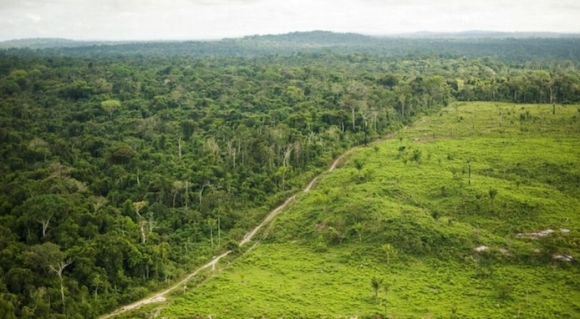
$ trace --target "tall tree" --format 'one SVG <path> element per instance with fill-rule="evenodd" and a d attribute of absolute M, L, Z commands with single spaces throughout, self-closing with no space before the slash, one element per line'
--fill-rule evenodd
<path fill-rule="evenodd" d="M 206 220 L 207 224 L 208 228 L 209 226 L 210 234 L 210 238 L 211 246 L 213 249 L 214 245 L 213 234 L 213 230 L 216 226 L 216 219 L 210 218 Z"/>
<path fill-rule="evenodd" d="M 30 259 L 36 264 L 47 269 L 57 275 L 59 279 L 62 305 L 62 314 L 66 313 L 64 285 L 63 272 L 65 268 L 72 264 L 72 261 L 66 258 L 67 257 L 65 253 L 61 251 L 59 246 L 50 242 L 49 242 L 31 247 Z"/>
<path fill-rule="evenodd" d="M 71 209 L 71 204 L 66 199 L 59 195 L 49 194 L 35 196 L 25 201 L 20 208 L 23 214 L 27 220 L 35 221 L 41 224 L 42 228 L 42 238 L 46 236 L 49 225 L 55 216 L 60 216 L 65 214 Z"/>
<path fill-rule="evenodd" d="M 147 222 L 142 216 L 139 211 L 144 208 L 147 204 L 147 202 L 145 201 L 139 201 L 141 202 L 136 202 L 132 203 L 132 206 L 135 211 L 135 212 L 138 217 L 138 223 L 140 228 L 141 236 L 141 243 L 144 244 L 146 243 L 146 237 L 145 226 Z"/>
<path fill-rule="evenodd" d="M 113 118 L 113 112 L 117 110 L 121 106 L 121 102 L 118 100 L 110 99 L 112 100 L 106 100 L 101 102 L 101 107 L 106 111 L 109 113 L 109 117 L 111 121 Z"/>

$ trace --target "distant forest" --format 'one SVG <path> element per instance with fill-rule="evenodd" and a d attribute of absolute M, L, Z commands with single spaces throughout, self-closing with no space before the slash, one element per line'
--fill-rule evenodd
<path fill-rule="evenodd" d="M 464 57 L 473 58 L 489 57 L 511 64 L 537 62 L 555 59 L 578 61 L 580 57 L 580 37 L 576 35 L 564 35 L 540 33 L 531 33 L 526 37 L 518 33 L 475 32 L 452 34 L 415 34 L 410 37 L 374 37 L 351 33 L 335 33 L 323 31 L 297 32 L 280 35 L 248 36 L 241 38 L 226 39 L 218 41 L 194 41 L 122 42 L 87 42 L 62 39 L 33 39 L 8 41 L 0 43 L 0 48 L 5 48 L 14 54 L 52 56 L 64 55 L 86 58 L 116 55 L 139 56 L 243 56 L 288 55 L 300 53 L 365 53 L 379 57 L 389 57 L 404 56 L 454 58 Z M 31 49 L 16 52 L 11 47 Z"/>
<path fill-rule="evenodd" d="M 580 39 L 424 39 L 376 38 L 358 35 L 313 32 L 271 36 L 255 36 L 211 42 L 164 42 L 109 44 L 41 49 L 8 49 L 0 51 L 0 272 L 0 318 L 92 318 L 176 281 L 194 266 L 227 249 L 236 249 L 239 238 L 288 194 L 294 192 L 344 150 L 397 130 L 424 114 L 432 114 L 455 100 L 508 101 L 518 103 L 571 103 L 580 101 Z"/>

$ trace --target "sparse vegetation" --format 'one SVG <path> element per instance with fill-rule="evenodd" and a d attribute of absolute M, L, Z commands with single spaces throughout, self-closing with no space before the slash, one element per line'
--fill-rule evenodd
<path fill-rule="evenodd" d="M 348 166 L 322 177 L 311 192 L 300 195 L 292 207 L 275 221 L 266 241 L 235 261 L 232 266 L 186 295 L 175 300 L 160 313 L 168 318 L 208 314 L 221 318 L 249 317 L 257 313 L 266 318 L 286 316 L 307 318 L 324 317 L 375 316 L 380 313 L 392 318 L 450 317 L 455 318 L 507 318 L 559 318 L 580 316 L 579 272 L 574 263 L 552 258 L 556 254 L 580 256 L 578 248 L 580 221 L 573 211 L 578 207 L 580 170 L 575 164 L 580 155 L 579 131 L 572 117 L 576 112 L 576 108 L 566 108 L 552 117 L 550 105 L 523 105 L 535 118 L 550 114 L 550 120 L 533 123 L 534 127 L 524 134 L 519 131 L 519 124 L 504 124 L 501 129 L 494 125 L 496 105 L 491 103 L 458 103 L 443 110 L 443 117 L 427 117 L 405 131 L 410 140 L 425 130 L 435 132 L 441 139 L 403 143 L 408 147 L 433 154 L 431 160 L 424 159 L 420 167 L 405 166 L 398 158 L 399 139 L 392 139 L 379 144 L 379 153 L 371 148 L 361 148 L 344 161 L 365 159 L 365 169 L 383 167 L 375 171 L 373 181 L 362 184 L 352 184 Z M 476 111 L 478 115 L 474 124 L 479 134 L 469 135 L 471 123 L 456 126 L 453 139 L 443 137 L 452 112 L 468 118 Z M 456 179 L 444 167 L 462 167 L 471 158 L 472 176 L 478 183 L 467 184 L 468 171 L 456 170 Z M 317 223 L 345 234 L 341 241 L 332 240 Z M 386 249 L 377 242 L 388 243 L 399 253 L 387 263 Z M 494 212 L 478 208 L 485 197 L 494 201 Z M 313 203 L 321 192 L 331 199 L 323 208 Z M 529 235 L 547 229 L 554 230 L 543 238 Z M 243 286 L 239 281 L 241 273 L 249 282 Z M 323 244 L 325 250 L 314 250 L 310 246 Z M 499 109 L 511 109 L 510 104 L 499 104 Z M 364 224 L 364 237 L 357 231 Z M 374 295 L 369 297 L 369 281 Z M 343 197 L 345 187 L 350 191 Z"/>

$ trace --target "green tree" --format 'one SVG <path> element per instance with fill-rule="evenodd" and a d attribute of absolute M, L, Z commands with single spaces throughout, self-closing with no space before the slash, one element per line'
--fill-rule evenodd
<path fill-rule="evenodd" d="M 112 100 L 106 100 L 101 102 L 101 107 L 110 114 L 109 115 L 110 120 L 112 120 L 114 111 L 120 108 L 121 104 L 122 103 L 118 100 L 110 99 Z"/>
<path fill-rule="evenodd" d="M 210 218 L 206 220 L 206 222 L 209 228 L 210 232 L 210 238 L 211 246 L 213 249 L 214 245 L 213 234 L 213 229 L 216 227 L 217 223 L 216 219 Z"/>
<path fill-rule="evenodd" d="M 16 309 L 14 306 L 14 302 L 9 299 L 16 299 L 14 298 L 10 298 L 4 294 L 0 292 L 0 319 L 16 319 Z"/>
<path fill-rule="evenodd" d="M 36 137 L 29 143 L 28 148 L 32 151 L 43 154 L 44 160 L 45 161 L 46 161 L 47 157 L 50 153 L 50 151 L 49 144 L 42 139 L 37 137 Z"/>
<path fill-rule="evenodd" d="M 97 216 L 96 215 L 101 208 L 108 203 L 108 200 L 105 198 L 101 196 L 91 196 L 90 199 L 92 206 L 93 212 L 93 216 Z"/>
<path fill-rule="evenodd" d="M 36 221 L 42 225 L 42 237 L 45 237 L 49 226 L 56 214 L 58 216 L 66 214 L 70 210 L 71 206 L 67 200 L 61 196 L 52 194 L 48 194 L 46 195 L 39 195 L 31 198 L 25 201 L 20 208 L 26 220 Z"/>
<path fill-rule="evenodd" d="M 286 173 L 290 171 L 290 168 L 285 166 L 280 166 L 274 175 L 275 176 L 281 180 L 282 187 L 280 188 L 283 190 L 285 190 L 285 186 L 286 178 L 285 180 Z"/>
<path fill-rule="evenodd" d="M 388 294 L 390 290 L 391 284 L 389 283 L 384 283 L 383 286 L 383 290 L 385 294 L 385 316 L 387 316 L 388 297 Z"/>
<path fill-rule="evenodd" d="M 13 70 L 6 78 L 7 81 L 12 81 L 18 84 L 20 88 L 21 89 L 25 89 L 29 75 L 25 70 Z"/>
<path fill-rule="evenodd" d="M 172 207 L 175 207 L 176 203 L 176 199 L 178 194 L 184 189 L 186 188 L 186 183 L 178 180 L 177 180 L 173 182 L 173 194 Z"/>
<path fill-rule="evenodd" d="M 67 257 L 65 253 L 61 251 L 59 246 L 50 242 L 48 242 L 41 245 L 36 245 L 31 247 L 31 251 L 29 256 L 32 262 L 52 272 L 57 275 L 60 283 L 60 288 L 62 303 L 62 314 L 66 313 L 64 283 L 63 272 L 65 268 L 72 264 L 72 261 L 66 258 Z"/>
<path fill-rule="evenodd" d="M 181 128 L 184 141 L 190 141 L 191 137 L 195 131 L 197 127 L 197 124 L 192 120 L 185 120 L 180 122 L 180 126 Z"/>
<path fill-rule="evenodd" d="M 147 204 L 147 202 L 145 201 L 141 201 L 139 202 L 134 202 L 133 201 L 132 206 L 135 212 L 138 217 L 138 223 L 140 228 L 141 236 L 141 243 L 144 244 L 146 243 L 146 237 L 145 226 L 147 222 L 144 217 L 140 214 L 140 210 L 144 208 Z"/>
<path fill-rule="evenodd" d="M 356 121 L 355 112 L 361 103 L 365 100 L 367 96 L 368 90 L 367 86 L 363 83 L 358 81 L 352 81 L 347 85 L 346 90 L 347 94 L 342 102 L 347 108 L 351 110 L 352 124 L 352 129 L 354 133 L 356 124 L 355 126 Z"/>
<path fill-rule="evenodd" d="M 382 277 L 381 279 L 374 277 L 371 280 L 371 286 L 374 292 L 375 302 L 378 300 L 378 293 L 382 285 L 383 281 Z"/>
<path fill-rule="evenodd" d="M 112 146 L 108 148 L 106 156 L 110 163 L 115 164 L 127 164 L 134 158 L 138 155 L 136 151 L 129 145 L 125 143 L 121 142 L 115 142 Z"/>
<path fill-rule="evenodd" d="M 357 234 L 359 238 L 359 242 L 362 242 L 362 234 L 364 231 L 365 227 L 364 223 L 358 222 L 353 227 L 353 229 Z"/>
<path fill-rule="evenodd" d="M 387 264 L 389 264 L 391 257 L 395 257 L 397 255 L 397 251 L 392 245 L 387 243 L 382 246 L 382 249 L 386 256 Z"/>
<path fill-rule="evenodd" d="M 397 99 L 398 104 L 397 105 L 400 109 L 401 114 L 401 118 L 404 118 L 406 114 L 405 110 L 408 103 L 411 98 L 411 88 L 409 85 L 405 84 L 406 85 L 397 86 L 396 93 L 395 92 Z"/>
<path fill-rule="evenodd" d="M 355 159 L 354 161 L 354 165 L 358 172 L 358 176 L 360 177 L 361 172 L 364 167 L 364 161 L 363 161 L 359 159 Z"/>

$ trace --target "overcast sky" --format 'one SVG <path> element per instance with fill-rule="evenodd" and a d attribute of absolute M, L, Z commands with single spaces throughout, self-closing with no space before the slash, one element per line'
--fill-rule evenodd
<path fill-rule="evenodd" d="M 388 34 L 421 31 L 459 31 L 472 30 L 580 32 L 580 0 L 349 0 L 0 0 L 0 40 L 43 37 L 56 37 L 83 40 L 139 40 L 162 39 L 208 39 L 258 34 L 273 34 L 298 31 L 323 30 L 369 34 Z"/>

